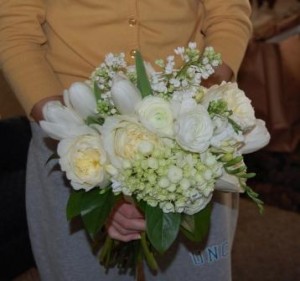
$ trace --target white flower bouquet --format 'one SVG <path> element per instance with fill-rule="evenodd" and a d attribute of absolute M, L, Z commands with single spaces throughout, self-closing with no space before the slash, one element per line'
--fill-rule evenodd
<path fill-rule="evenodd" d="M 150 267 L 155 270 L 158 266 L 155 260 L 155 252 L 164 253 L 172 244 L 180 231 L 192 241 L 201 241 L 208 230 L 212 195 L 216 189 L 228 192 L 246 192 L 262 209 L 262 203 L 257 194 L 246 184 L 246 179 L 255 175 L 248 172 L 242 154 L 255 151 L 266 145 L 270 137 L 263 121 L 256 118 L 250 101 L 235 83 L 224 83 L 213 86 L 208 89 L 201 86 L 202 79 L 207 79 L 221 63 L 221 56 L 208 46 L 201 54 L 195 43 L 191 43 L 185 48 L 181 47 L 176 49 L 173 56 L 155 62 L 161 71 L 156 71 L 142 59 L 141 54 L 137 52 L 135 66 L 128 66 L 122 53 L 117 55 L 109 54 L 102 63 L 85 83 L 77 82 L 64 92 L 64 104 L 57 102 L 48 102 L 43 110 L 45 120 L 40 122 L 41 126 L 50 137 L 59 140 L 57 152 L 61 168 L 66 174 L 73 188 L 67 207 L 68 220 L 80 215 L 88 233 L 94 238 L 103 230 L 106 220 L 115 204 L 124 197 L 136 204 L 144 214 L 146 219 L 146 232 L 141 234 L 141 240 L 125 244 L 111 239 L 104 232 L 105 242 L 101 250 L 100 259 L 107 267 L 114 266 L 138 268 L 142 260 L 146 259 Z M 175 69 L 175 55 L 182 61 L 182 67 Z"/>

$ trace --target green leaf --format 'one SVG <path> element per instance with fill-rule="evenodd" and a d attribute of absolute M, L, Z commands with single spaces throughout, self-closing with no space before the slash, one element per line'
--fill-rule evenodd
<path fill-rule="evenodd" d="M 138 50 L 135 55 L 135 60 L 137 76 L 137 86 L 141 93 L 142 97 L 145 97 L 149 95 L 152 95 L 152 90 L 150 82 L 147 75 L 143 59 L 141 54 Z"/>
<path fill-rule="evenodd" d="M 238 132 L 243 130 L 241 128 L 233 119 L 229 118 L 228 118 L 229 123 L 231 124 L 235 132 L 238 133 Z"/>
<path fill-rule="evenodd" d="M 81 191 L 72 191 L 70 195 L 68 200 L 66 212 L 67 216 L 67 219 L 70 220 L 75 217 L 79 215 L 80 215 L 81 209 L 81 202 L 85 192 L 84 190 L 79 190 Z"/>
<path fill-rule="evenodd" d="M 163 253 L 169 248 L 176 238 L 178 234 L 180 226 L 181 220 L 181 214 L 177 213 L 165 213 L 158 207 L 152 207 L 147 205 L 145 213 L 146 221 L 146 232 L 150 241 L 152 245 L 159 253 Z"/>
<path fill-rule="evenodd" d="M 79 215 L 81 215 L 84 225 L 88 233 L 93 237 L 101 228 L 104 224 L 114 204 L 118 197 L 114 196 L 114 195 L 109 187 L 106 191 L 100 190 L 99 188 L 95 188 L 90 191 L 86 192 L 82 190 L 78 191 L 73 191 L 70 196 L 68 201 L 67 208 L 67 219 L 69 220 Z"/>
<path fill-rule="evenodd" d="M 100 116 L 88 116 L 85 121 L 87 125 L 97 124 L 102 125 L 103 125 L 104 121 L 104 118 Z"/>
<path fill-rule="evenodd" d="M 90 236 L 93 238 L 102 227 L 106 221 L 106 220 L 109 215 L 114 204 L 116 199 L 110 188 L 104 193 L 99 192 L 99 189 L 93 189 L 85 194 L 82 199 L 81 204 L 81 216 L 85 227 Z"/>
<path fill-rule="evenodd" d="M 96 100 L 96 101 L 100 100 L 102 92 L 101 91 L 101 90 L 98 85 L 96 81 L 94 83 L 94 88 L 93 86 L 94 93 Z"/>
<path fill-rule="evenodd" d="M 204 239 L 208 233 L 210 224 L 210 219 L 211 215 L 212 205 L 210 202 L 204 209 L 197 213 L 193 215 L 185 215 L 183 218 L 183 222 L 181 225 L 181 230 L 186 237 L 190 240 L 195 242 L 199 242 L 204 240 Z"/>

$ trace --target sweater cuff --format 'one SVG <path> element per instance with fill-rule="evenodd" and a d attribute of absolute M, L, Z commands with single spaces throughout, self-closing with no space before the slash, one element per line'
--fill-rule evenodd
<path fill-rule="evenodd" d="M 35 52 L 26 52 L 26 54 L 19 54 L 10 58 L 4 62 L 3 61 L 2 68 L 3 72 L 12 89 L 25 111 L 27 116 L 29 117 L 33 106 L 39 101 L 48 97 L 62 94 L 63 90 L 62 85 L 41 52 L 39 55 Z"/>

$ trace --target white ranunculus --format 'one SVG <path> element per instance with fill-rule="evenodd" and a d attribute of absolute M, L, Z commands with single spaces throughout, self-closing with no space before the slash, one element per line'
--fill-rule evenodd
<path fill-rule="evenodd" d="M 217 180 L 215 186 L 215 190 L 226 192 L 236 192 L 241 193 L 245 191 L 241 188 L 239 181 L 237 177 L 229 174 L 224 171 L 221 177 Z"/>
<path fill-rule="evenodd" d="M 134 114 L 134 111 L 136 104 L 142 100 L 141 94 L 135 85 L 131 83 L 128 79 L 118 74 L 116 74 L 113 79 L 112 83 L 111 94 L 112 99 L 114 104 L 120 113 L 126 115 L 130 115 Z"/>
<path fill-rule="evenodd" d="M 138 153 L 141 153 L 141 148 L 145 146 L 145 142 L 149 142 L 151 147 L 155 148 L 160 144 L 159 140 L 157 136 L 146 129 L 139 123 L 133 118 L 117 115 L 119 116 L 115 116 L 107 117 L 101 129 L 101 132 L 103 137 L 104 147 L 108 154 L 113 165 L 120 169 L 123 167 L 123 162 L 128 160 L 130 161 L 134 159 Z"/>
<path fill-rule="evenodd" d="M 208 89 L 203 98 L 202 104 L 208 107 L 209 103 L 214 100 L 222 99 L 227 102 L 228 107 L 233 113 L 230 117 L 243 129 L 241 130 L 245 131 L 252 128 L 255 124 L 255 113 L 250 100 L 240 88 L 239 90 L 237 83 L 224 82 L 220 85 L 215 85 Z"/>
<path fill-rule="evenodd" d="M 146 96 L 142 101 L 137 104 L 136 109 L 137 116 L 138 116 L 141 123 L 149 130 L 156 133 L 160 136 L 172 137 L 174 133 L 173 130 L 173 117 L 171 108 L 170 103 L 162 98 L 158 97 L 150 96 Z"/>
<path fill-rule="evenodd" d="M 176 140 L 181 147 L 187 150 L 192 152 L 196 152 L 200 153 L 205 151 L 209 147 L 210 143 L 213 133 L 213 127 L 212 122 L 208 113 L 204 107 L 199 105 L 192 110 L 184 114 L 180 115 L 175 123 L 175 130 Z"/>
<path fill-rule="evenodd" d="M 97 112 L 97 104 L 95 96 L 89 86 L 84 83 L 80 82 L 76 82 L 71 85 L 69 89 L 64 91 L 64 95 L 63 95 L 66 106 L 71 108 L 75 111 L 84 119 L 85 119 L 89 116 L 95 115 Z"/>
<path fill-rule="evenodd" d="M 40 125 L 43 130 L 53 139 L 60 140 L 66 138 L 74 137 L 79 135 L 91 133 L 93 130 L 86 125 L 83 120 L 76 112 L 69 108 L 65 106 L 59 101 L 51 101 L 47 102 L 43 108 L 43 114 L 44 120 L 40 121 Z"/>
<path fill-rule="evenodd" d="M 244 146 L 241 147 L 240 152 L 240 153 L 245 154 L 254 152 L 262 148 L 268 144 L 270 140 L 270 135 L 267 129 L 263 120 L 258 119 L 257 118 L 255 127 L 249 132 L 245 135 L 244 144 L 245 142 Z"/>
<path fill-rule="evenodd" d="M 197 103 L 193 97 L 185 96 L 183 92 L 183 97 L 179 99 L 180 98 L 175 99 L 174 97 L 171 101 L 171 106 L 174 118 L 176 119 L 177 117 L 190 111 L 194 109 L 197 105 Z"/>
<path fill-rule="evenodd" d="M 62 171 L 65 171 L 67 177 L 71 182 L 72 187 L 76 190 L 83 189 L 88 191 L 97 186 L 104 187 L 108 184 L 108 176 L 106 171 L 109 167 L 109 163 L 107 161 L 106 153 L 103 147 L 100 135 L 95 134 L 93 135 L 83 135 L 72 138 L 63 139 L 63 140 L 59 142 L 57 152 L 60 157 L 59 161 Z"/>

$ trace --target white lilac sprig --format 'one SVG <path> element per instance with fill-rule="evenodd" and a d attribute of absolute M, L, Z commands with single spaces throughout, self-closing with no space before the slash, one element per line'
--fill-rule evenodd
<path fill-rule="evenodd" d="M 112 80 L 116 73 L 132 73 L 129 71 L 127 71 L 128 67 L 126 62 L 124 53 L 116 54 L 109 53 L 105 58 L 104 62 L 93 71 L 90 77 L 89 83 L 93 90 L 95 94 L 97 101 L 97 111 L 101 117 L 109 116 L 113 115 L 117 113 L 117 111 L 111 98 L 111 94 Z M 135 75 L 130 75 L 133 77 Z"/>
<path fill-rule="evenodd" d="M 220 54 L 215 52 L 212 47 L 206 47 L 202 55 L 197 48 L 195 43 L 190 43 L 187 48 L 179 47 L 174 50 L 175 55 L 181 59 L 183 63 L 180 69 L 175 69 L 175 56 L 168 56 L 166 61 L 160 59 L 155 62 L 162 70 L 161 72 L 154 73 L 151 78 L 151 84 L 154 91 L 157 94 L 164 96 L 172 95 L 176 91 L 191 90 L 196 91 L 200 86 L 201 81 L 206 79 L 214 73 L 214 69 L 222 63 Z"/>

